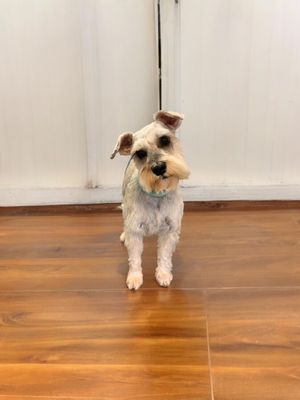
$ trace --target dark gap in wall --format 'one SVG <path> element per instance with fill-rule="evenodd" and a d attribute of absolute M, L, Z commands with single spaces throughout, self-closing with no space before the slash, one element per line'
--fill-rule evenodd
<path fill-rule="evenodd" d="M 163 108 L 162 107 L 162 88 L 161 69 L 161 21 L 160 4 L 160 0 L 158 0 L 157 3 L 157 21 L 158 27 L 157 25 L 158 39 L 158 67 L 159 77 L 158 75 L 159 83 L 159 109 Z"/>

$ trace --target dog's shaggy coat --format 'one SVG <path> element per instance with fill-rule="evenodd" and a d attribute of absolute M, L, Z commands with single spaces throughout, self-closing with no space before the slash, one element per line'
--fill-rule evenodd
<path fill-rule="evenodd" d="M 186 179 L 189 175 L 189 170 L 183 157 L 179 141 L 175 134 L 176 129 L 181 125 L 183 115 L 172 112 L 160 111 L 155 114 L 153 122 L 135 133 L 127 132 L 120 135 L 111 158 L 118 153 L 131 156 L 125 172 L 123 184 L 123 202 L 122 207 L 124 222 L 124 230 L 120 238 L 126 245 L 128 252 L 129 270 L 126 283 L 129 289 L 137 290 L 143 283 L 141 260 L 143 249 L 143 236 L 158 234 L 158 256 L 155 276 L 158 283 L 165 287 L 169 286 L 173 278 L 172 273 L 172 256 L 179 238 L 181 227 L 181 221 L 183 213 L 183 201 L 178 184 L 180 179 Z"/>

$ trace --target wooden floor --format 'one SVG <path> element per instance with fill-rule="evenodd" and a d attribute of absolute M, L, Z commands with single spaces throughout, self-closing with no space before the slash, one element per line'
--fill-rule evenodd
<path fill-rule="evenodd" d="M 127 254 L 118 240 L 122 223 L 120 213 L 78 213 L 62 215 L 0 216 L 0 400 L 40 399 L 163 400 L 292 400 L 300 399 L 300 210 L 225 211 L 191 211 L 185 213 L 181 242 L 174 257 L 175 275 L 172 287 L 168 289 L 159 288 L 154 279 L 156 249 L 154 239 L 146 240 L 144 258 L 144 286 L 137 292 L 130 292 L 124 287 L 127 268 Z"/>

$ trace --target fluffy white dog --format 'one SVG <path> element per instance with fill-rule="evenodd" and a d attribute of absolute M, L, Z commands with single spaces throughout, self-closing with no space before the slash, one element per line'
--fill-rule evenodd
<path fill-rule="evenodd" d="M 165 287 L 169 286 L 173 278 L 172 271 L 172 256 L 179 238 L 183 211 L 183 200 L 178 186 L 179 180 L 188 178 L 189 170 L 183 157 L 179 141 L 175 134 L 183 119 L 183 115 L 174 112 L 160 111 L 154 115 L 154 121 L 135 133 L 127 132 L 120 135 L 111 157 L 114 158 L 117 153 L 131 156 L 125 172 L 123 184 L 123 202 L 122 206 L 124 222 L 124 230 L 119 239 L 126 244 L 128 252 L 129 270 L 126 283 L 129 289 L 137 290 L 143 283 L 141 260 L 143 249 L 143 236 L 158 234 L 158 251 L 157 266 L 155 276 L 158 283 Z"/>

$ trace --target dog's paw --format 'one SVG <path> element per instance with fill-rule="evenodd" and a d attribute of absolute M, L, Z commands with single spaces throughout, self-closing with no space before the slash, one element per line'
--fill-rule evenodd
<path fill-rule="evenodd" d="M 125 232 L 122 232 L 121 236 L 120 234 L 120 240 L 123 244 L 125 241 Z"/>
<path fill-rule="evenodd" d="M 160 286 L 164 287 L 168 287 L 171 283 L 173 279 L 173 276 L 171 272 L 166 271 L 159 269 L 157 269 L 155 275 L 157 281 Z"/>
<path fill-rule="evenodd" d="M 127 286 L 130 290 L 137 290 L 142 286 L 143 282 L 143 274 L 140 272 L 129 272 L 127 278 L 126 282 Z"/>

